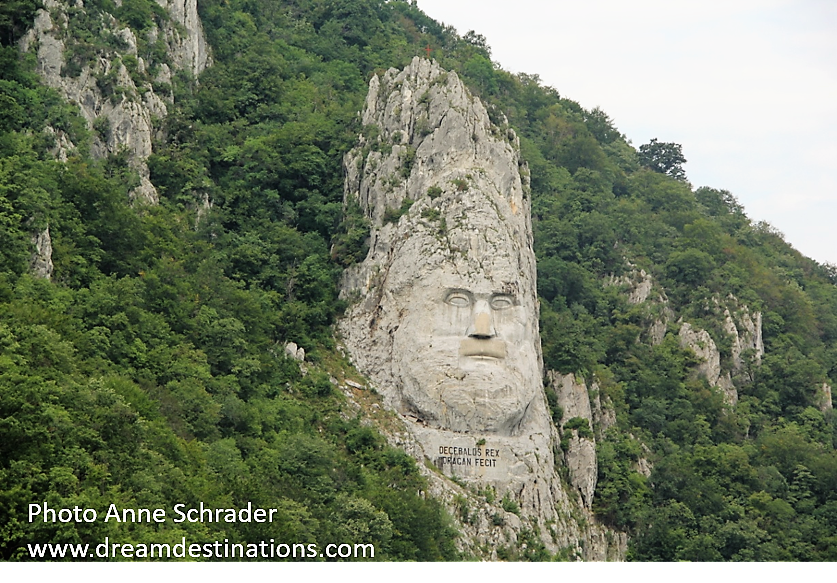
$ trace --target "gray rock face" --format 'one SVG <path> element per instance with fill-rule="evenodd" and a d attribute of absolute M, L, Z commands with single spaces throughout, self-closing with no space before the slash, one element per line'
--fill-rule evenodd
<path fill-rule="evenodd" d="M 197 0 L 155 0 L 159 5 L 168 11 L 172 19 L 180 26 L 180 30 L 175 27 L 167 27 L 164 33 L 174 61 L 177 68 L 189 71 L 196 77 L 211 64 L 211 56 L 197 9 Z"/>
<path fill-rule="evenodd" d="M 542 387 L 536 272 L 527 184 L 521 179 L 518 141 L 513 131 L 494 127 L 480 101 L 469 94 L 455 73 L 443 71 L 435 62 L 417 58 L 403 71 L 392 70 L 372 79 L 363 115 L 364 132 L 357 147 L 346 155 L 345 203 L 358 204 L 372 224 L 368 256 L 345 271 L 340 295 L 354 302 L 337 326 L 354 364 L 383 396 L 385 405 L 401 415 L 406 431 L 391 440 L 421 461 L 434 465 L 442 474 L 480 490 L 491 488 L 498 500 L 506 498 L 520 506 L 519 516 L 503 513 L 505 529 L 534 528 L 549 548 L 580 545 L 597 527 L 582 528 L 567 517 L 578 503 L 564 491 L 553 466 L 557 436 L 549 415 Z M 499 536 L 482 512 L 465 529 L 484 544 Z M 430 472 L 440 495 L 452 498 L 458 487 Z M 553 534 L 544 527 L 547 523 L 558 526 Z"/>
<path fill-rule="evenodd" d="M 77 77 L 65 73 L 65 39 L 69 31 L 68 3 L 57 0 L 46 0 L 44 9 L 37 12 L 33 26 L 21 40 L 21 49 L 26 52 L 36 47 L 39 73 L 47 85 L 56 89 L 71 103 L 77 104 L 90 129 L 95 131 L 90 155 L 99 158 L 127 150 L 130 165 L 139 173 L 140 184 L 132 193 L 132 199 L 153 204 L 157 202 L 158 195 L 150 180 L 146 161 L 152 150 L 153 120 L 167 115 L 166 105 L 149 82 L 138 88 L 121 59 L 128 56 L 136 58 L 140 72 L 145 70 L 145 63 L 137 55 L 137 39 L 129 28 L 118 28 L 117 20 L 108 14 L 103 14 L 103 25 L 119 38 L 123 49 L 110 48 L 106 54 L 100 54 L 94 63 L 84 64 Z M 206 43 L 197 13 L 196 0 L 179 0 L 166 4 L 160 4 L 169 8 L 173 21 L 181 26 L 172 25 L 164 31 L 176 66 L 186 68 L 198 75 L 210 62 Z M 112 96 L 103 96 L 97 77 L 110 79 L 115 92 Z M 65 159 L 68 145 L 59 140 L 56 157 Z M 160 74 L 167 73 L 170 81 L 170 73 L 167 66 Z"/>
<path fill-rule="evenodd" d="M 571 484 L 579 491 L 586 506 L 591 507 L 596 486 L 598 469 L 596 453 L 596 442 L 594 436 L 584 437 L 577 430 L 573 430 L 573 435 L 570 439 L 565 456 L 569 470 Z M 563 433 L 567 421 L 574 418 L 580 418 L 585 419 L 592 429 L 594 422 L 590 398 L 586 382 L 582 379 L 577 379 L 574 374 L 564 375 L 549 370 L 547 377 L 557 397 L 558 403 L 562 408 L 564 413 L 560 429 Z"/>
<path fill-rule="evenodd" d="M 732 381 L 729 371 L 721 373 L 720 353 L 714 341 L 707 331 L 694 327 L 685 321 L 681 327 L 679 334 L 680 343 L 682 347 L 691 349 L 701 361 L 695 370 L 695 374 L 706 378 L 710 385 L 718 388 L 723 392 L 725 400 L 729 405 L 737 404 L 738 396 Z"/>
<path fill-rule="evenodd" d="M 730 294 L 723 302 L 716 297 L 705 309 L 720 319 L 725 332 L 730 335 L 731 343 L 730 361 L 723 366 L 720 351 L 708 332 L 680 320 L 679 342 L 682 347 L 692 350 L 701 361 L 695 371 L 696 376 L 704 377 L 710 385 L 719 389 L 728 405 L 734 406 L 738 400 L 737 384 L 751 381 L 752 367 L 760 364 L 764 351 L 762 332 L 762 316 L 760 312 L 751 313 L 747 306 L 740 305 L 736 297 Z M 628 302 L 634 305 L 644 305 L 648 311 L 647 321 L 647 334 L 642 337 L 654 346 L 662 343 L 668 330 L 668 324 L 676 317 L 663 290 L 654 294 L 655 285 L 652 276 L 629 262 L 630 272 L 620 277 L 612 276 L 605 281 L 605 285 L 624 287 Z"/>
<path fill-rule="evenodd" d="M 31 241 L 34 247 L 34 250 L 30 260 L 30 272 L 36 277 L 46 279 L 50 279 L 54 268 L 52 260 L 52 244 L 48 225 L 44 229 L 33 234 Z"/>
<path fill-rule="evenodd" d="M 832 393 L 832 389 L 830 385 L 824 382 L 819 391 L 819 406 L 820 410 L 824 413 L 833 409 Z"/>
<path fill-rule="evenodd" d="M 367 259 L 345 273 L 343 296 L 364 298 L 350 312 L 341 330 L 362 370 L 373 371 L 386 385 L 399 387 L 391 393 L 390 404 L 401 413 L 413 415 L 430 427 L 457 432 L 479 432 L 505 437 L 526 434 L 533 419 L 547 414 L 539 388 L 540 366 L 538 315 L 529 205 L 519 173 L 516 144 L 496 135 L 480 102 L 470 96 L 454 73 L 446 74 L 437 65 L 418 59 L 400 75 L 391 69 L 380 84 L 373 79 L 363 119 L 385 141 L 395 142 L 388 153 L 357 148 L 347 155 L 346 197 L 357 201 L 375 226 Z M 385 224 L 384 218 L 407 199 L 416 201 L 399 221 Z"/>
<path fill-rule="evenodd" d="M 56 129 L 48 125 L 45 129 L 47 133 L 52 135 L 56 143 L 50 151 L 50 153 L 57 161 L 66 162 L 70 153 L 76 148 L 75 144 L 71 141 L 65 132 Z"/>
<path fill-rule="evenodd" d="M 286 356 L 290 358 L 299 362 L 303 362 L 305 359 L 305 352 L 303 348 L 297 346 L 297 343 L 290 342 L 285 345 L 284 352 Z"/>
<path fill-rule="evenodd" d="M 764 353 L 762 334 L 762 317 L 760 312 L 750 313 L 746 306 L 740 306 L 736 297 L 730 294 L 723 305 L 716 298 L 714 302 L 716 311 L 723 314 L 723 328 L 731 338 L 731 362 L 727 371 L 722 370 L 720 353 L 715 343 L 706 331 L 695 328 L 687 323 L 683 324 L 679 334 L 681 346 L 689 348 L 703 361 L 697 368 L 697 375 L 705 377 L 710 384 L 722 390 L 726 403 L 734 406 L 739 399 L 735 383 L 750 382 L 751 366 L 758 366 Z"/>
<path fill-rule="evenodd" d="M 733 367 L 735 371 L 742 371 L 747 364 L 744 358 L 748 350 L 755 365 L 760 363 L 764 352 L 762 333 L 762 316 L 759 311 L 751 315 L 747 306 L 738 307 L 737 299 L 731 295 L 727 299 L 734 308 L 735 318 L 728 306 L 724 307 L 724 329 L 732 338 L 732 355 Z"/>

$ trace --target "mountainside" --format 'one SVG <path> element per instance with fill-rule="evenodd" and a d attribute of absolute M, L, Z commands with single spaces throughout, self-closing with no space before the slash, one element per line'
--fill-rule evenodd
<path fill-rule="evenodd" d="M 103 158 L 125 152 L 130 166 L 139 174 L 140 184 L 131 191 L 131 196 L 153 203 L 157 203 L 158 193 L 150 181 L 146 161 L 152 150 L 153 124 L 165 118 L 167 111 L 166 102 L 172 102 L 171 87 L 172 73 L 198 76 L 211 62 L 197 10 L 196 0 L 160 5 L 147 2 L 132 2 L 118 5 L 109 1 L 67 4 L 46 0 L 43 10 L 38 10 L 33 26 L 20 41 L 21 51 L 37 53 L 37 72 L 45 84 L 57 90 L 70 103 L 77 106 L 92 132 L 91 156 Z M 68 151 L 75 147 L 63 130 L 47 126 L 47 131 L 55 135 L 57 158 L 66 159 Z"/>
<path fill-rule="evenodd" d="M 472 32 L 461 37 L 405 1 L 349 0 L 155 2 L 151 0 L 13 1 L 0 8 L 0 551 L 4 559 L 29 560 L 28 542 L 134 543 L 280 540 L 290 543 L 373 542 L 378 560 L 524 560 L 621 558 L 623 536 L 632 560 L 837 560 L 837 460 L 831 390 L 837 371 L 837 270 L 799 255 L 770 225 L 752 222 L 730 192 L 689 184 L 680 145 L 655 140 L 636 149 L 600 109 L 588 110 L 529 75 L 511 75 L 492 62 L 486 39 Z M 358 308 L 347 287 L 367 285 L 375 278 L 365 261 L 413 220 L 432 233 L 457 230 L 440 205 L 483 183 L 453 159 L 435 160 L 446 144 L 429 145 L 443 125 L 436 93 L 401 98 L 416 114 L 402 128 L 366 117 L 369 88 L 419 60 L 458 79 L 486 122 L 465 132 L 455 123 L 445 139 L 508 145 L 531 216 L 545 400 L 543 416 L 554 439 L 554 471 L 567 504 L 533 524 L 525 496 L 452 479 L 422 463 L 402 433 L 404 420 L 390 396 L 350 365 L 351 319 Z M 53 508 L 171 508 L 175 505 L 242 508 L 249 504 L 278 510 L 274 523 L 141 523 L 28 521 L 29 503 Z M 377 194 L 343 203 L 346 191 Z M 434 183 L 432 172 L 455 172 Z"/>
<path fill-rule="evenodd" d="M 362 115 L 363 131 L 356 146 L 345 157 L 345 206 L 359 212 L 370 223 L 369 250 L 363 261 L 344 270 L 340 294 L 351 303 L 337 323 L 338 336 L 353 362 L 401 422 L 398 431 L 384 431 L 392 444 L 403 448 L 432 471 L 425 472 L 432 489 L 453 511 L 466 506 L 460 542 L 466 549 L 498 547 L 498 541 L 516 542 L 530 532 L 552 553 L 566 549 L 587 560 L 623 559 L 626 536 L 601 527 L 572 487 L 567 487 L 555 468 L 559 440 L 543 390 L 535 262 L 527 169 L 519 156 L 520 144 L 512 128 L 494 126 L 480 100 L 469 92 L 455 72 L 445 71 L 435 62 L 415 56 L 406 68 L 373 76 Z"/>

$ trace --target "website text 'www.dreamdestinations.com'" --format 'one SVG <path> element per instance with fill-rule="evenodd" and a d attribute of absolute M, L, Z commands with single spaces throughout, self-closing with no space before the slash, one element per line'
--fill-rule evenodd
<path fill-rule="evenodd" d="M 31 559 L 81 559 L 85 558 L 112 559 L 155 559 L 160 560 L 183 559 L 225 559 L 240 560 L 251 559 L 260 561 L 282 559 L 300 560 L 311 559 L 342 559 L 375 558 L 374 544 L 328 544 L 321 550 L 316 543 L 302 544 L 293 544 L 277 543 L 272 539 L 255 543 L 231 543 L 227 540 L 208 543 L 187 543 L 185 536 L 177 544 L 159 543 L 112 543 L 107 536 L 99 545 L 59 543 L 27 544 L 27 550 Z"/>

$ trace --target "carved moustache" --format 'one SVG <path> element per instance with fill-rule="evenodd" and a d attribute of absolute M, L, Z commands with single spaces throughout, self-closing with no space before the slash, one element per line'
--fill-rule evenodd
<path fill-rule="evenodd" d="M 470 357 L 475 356 L 489 357 L 501 359 L 506 358 L 506 343 L 502 340 L 492 338 L 488 339 L 472 338 L 466 338 L 461 340 L 460 345 L 460 356 Z"/>

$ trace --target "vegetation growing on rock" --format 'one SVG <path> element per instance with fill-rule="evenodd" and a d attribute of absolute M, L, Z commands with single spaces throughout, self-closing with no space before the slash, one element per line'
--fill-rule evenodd
<path fill-rule="evenodd" d="M 99 540 L 118 532 L 111 525 L 28 525 L 25 505 L 46 499 L 53 506 L 168 506 L 187 499 L 220 506 L 251 502 L 281 508 L 281 520 L 267 530 L 192 524 L 186 534 L 199 539 L 275 538 L 323 544 L 351 536 L 375 542 L 379 559 L 426 560 L 458 558 L 450 518 L 432 497 L 421 495 L 425 484 L 410 457 L 388 445 L 329 381 L 352 373 L 337 352 L 330 327 L 345 305 L 336 298 L 341 268 L 363 258 L 366 224 L 343 209 L 342 157 L 362 131 L 358 118 L 371 74 L 406 64 L 427 46 L 442 66 L 459 74 L 476 94 L 515 129 L 530 174 L 545 368 L 597 380 L 617 420 L 598 440 L 598 480 L 592 506 L 600 520 L 631 535 L 630 558 L 638 560 L 837 560 L 837 461 L 834 418 L 824 391 L 837 377 L 837 270 L 799 255 L 770 225 L 751 222 L 731 193 L 706 187 L 695 189 L 678 170 L 682 150 L 637 152 L 600 109 L 588 110 L 528 74 L 513 75 L 493 65 L 485 39 L 473 34 L 461 38 L 406 1 L 202 1 L 201 16 L 216 61 L 198 79 L 175 78 L 175 97 L 147 164 L 161 204 L 134 210 L 127 194 L 139 179 L 123 154 L 96 161 L 88 155 L 92 134 L 71 106 L 38 80 L 32 56 L 19 54 L 16 43 L 34 16 L 33 2 L 4 3 L 0 17 L 0 516 L 4 517 L 0 557 L 20 560 L 24 542 Z M 679 317 L 706 330 L 728 363 L 732 346 L 714 305 L 730 295 L 763 317 L 764 356 L 737 388 L 740 401 L 731 407 L 706 380 L 693 374 L 697 359 L 676 340 Z M 651 274 L 675 316 L 659 344 L 646 341 L 654 308 L 632 302 L 609 278 L 629 273 L 633 264 Z M 33 232 L 49 224 L 55 268 L 50 282 L 29 275 Z M 125 1 L 116 16 L 140 31 L 157 17 L 153 3 Z M 122 540 L 156 542 L 160 531 L 141 525 L 117 533 Z M 281 350 L 291 340 L 306 349 L 307 376 Z M 57 140 L 57 129 L 76 147 L 63 162 L 54 158 Z M 533 539 L 529 552 L 505 548 L 504 558 L 546 558 Z M 574 432 L 599 431 L 571 418 Z M 563 413 L 555 402 L 552 419 L 559 424 Z M 381 526 L 354 532 L 352 523 Z M 122 60 L 133 79 L 139 70 Z"/>

